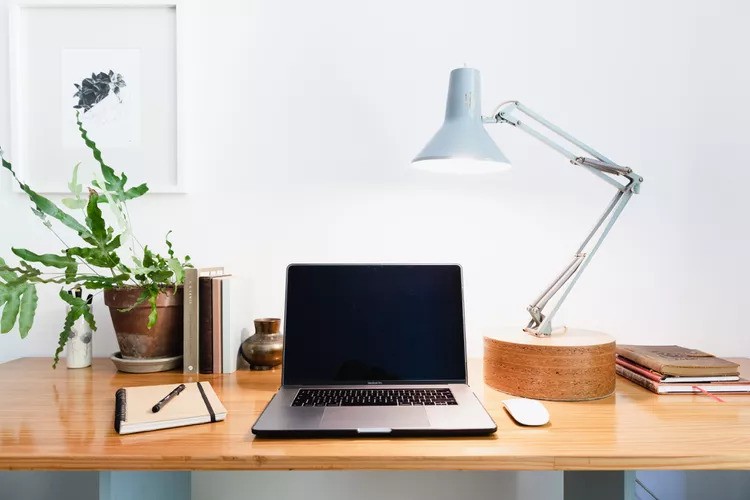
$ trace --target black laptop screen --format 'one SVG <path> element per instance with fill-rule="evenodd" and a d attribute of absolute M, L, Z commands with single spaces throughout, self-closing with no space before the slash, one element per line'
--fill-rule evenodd
<path fill-rule="evenodd" d="M 465 381 L 466 377 L 461 271 L 457 265 L 290 265 L 287 272 L 287 286 L 283 372 L 284 385 L 325 384 L 353 384 L 434 381 Z"/>

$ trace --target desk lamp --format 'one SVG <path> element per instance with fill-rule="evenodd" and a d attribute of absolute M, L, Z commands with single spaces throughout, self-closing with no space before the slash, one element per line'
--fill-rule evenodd
<path fill-rule="evenodd" d="M 603 333 L 564 327 L 553 329 L 552 320 L 632 196 L 638 192 L 643 179 L 630 168 L 621 166 L 567 133 L 517 101 L 503 101 L 490 116 L 481 116 L 480 71 L 470 68 L 458 68 L 451 71 L 444 124 L 411 163 L 415 167 L 438 172 L 473 173 L 489 173 L 508 170 L 511 164 L 485 130 L 484 124 L 506 124 L 522 130 L 563 155 L 573 164 L 590 172 L 615 188 L 615 195 L 576 251 L 571 261 L 527 308 L 531 317 L 525 328 L 512 329 L 484 338 L 484 373 L 487 384 L 504 392 L 529 398 L 568 401 L 598 399 L 613 394 L 615 383 L 615 343 L 613 338 Z M 557 301 L 545 315 L 545 306 L 557 296 Z M 571 152 L 574 147 L 585 153 L 581 155 Z M 526 119 L 536 123 L 536 128 L 527 124 Z"/>

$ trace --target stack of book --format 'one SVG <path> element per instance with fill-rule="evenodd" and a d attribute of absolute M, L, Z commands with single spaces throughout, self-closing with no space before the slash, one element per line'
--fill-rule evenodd
<path fill-rule="evenodd" d="M 739 365 L 735 363 L 698 350 L 677 346 L 617 345 L 616 370 L 618 374 L 658 394 L 691 393 L 750 393 L 750 381 L 739 377 Z"/>
<path fill-rule="evenodd" d="M 184 326 L 183 372 L 188 373 L 216 374 L 223 373 L 233 373 L 236 369 L 236 356 L 239 346 L 231 332 L 229 321 L 229 275 L 220 267 L 199 269 L 195 268 L 185 270 L 184 291 L 185 295 Z"/>

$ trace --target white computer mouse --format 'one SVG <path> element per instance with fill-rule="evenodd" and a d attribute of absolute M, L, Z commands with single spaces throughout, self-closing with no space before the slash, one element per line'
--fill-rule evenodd
<path fill-rule="evenodd" d="M 520 398 L 507 399 L 502 401 L 506 409 L 511 416 L 517 423 L 528 426 L 540 426 L 549 422 L 550 418 L 549 412 L 543 404 L 536 400 Z"/>

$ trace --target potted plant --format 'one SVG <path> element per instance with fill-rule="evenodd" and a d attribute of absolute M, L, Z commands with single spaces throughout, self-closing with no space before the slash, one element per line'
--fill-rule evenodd
<path fill-rule="evenodd" d="M 143 195 L 149 190 L 146 184 L 128 188 L 126 173 L 118 174 L 103 161 L 102 153 L 88 134 L 77 114 L 77 122 L 81 137 L 100 167 L 86 192 L 78 180 L 78 164 L 74 168 L 69 188 L 72 196 L 62 200 L 63 208 L 36 192 L 18 178 L 11 164 L 0 155 L 2 167 L 8 171 L 32 203 L 31 210 L 61 241 L 65 248 L 56 253 L 37 253 L 24 248 L 10 249 L 19 260 L 17 265 L 10 265 L 0 257 L 0 331 L 7 334 L 17 322 L 21 337 L 25 338 L 32 326 L 37 307 L 37 285 L 50 283 L 62 285 L 59 296 L 68 306 L 53 362 L 55 367 L 76 319 L 83 317 L 95 331 L 96 324 L 87 298 L 68 293 L 65 288 L 81 288 L 103 292 L 105 304 L 109 307 L 123 358 L 155 358 L 179 355 L 182 349 L 182 286 L 185 267 L 191 267 L 189 255 L 182 260 L 176 258 L 168 232 L 165 238 L 167 252 L 164 256 L 141 244 L 132 233 L 127 202 Z M 72 230 L 80 240 L 77 245 L 68 244 L 55 227 L 60 225 Z M 102 209 L 110 213 L 105 220 Z"/>

